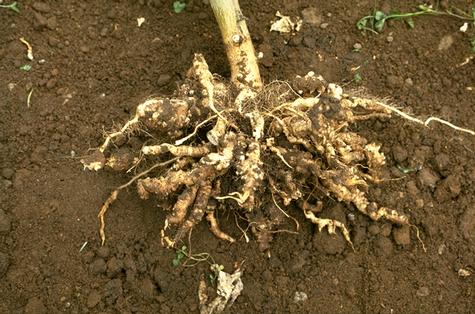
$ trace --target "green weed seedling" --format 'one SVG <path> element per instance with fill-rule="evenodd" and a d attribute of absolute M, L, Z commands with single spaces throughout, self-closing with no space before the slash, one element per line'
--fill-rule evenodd
<path fill-rule="evenodd" d="M 20 11 L 18 7 L 18 3 L 17 2 L 13 2 L 13 3 L 6 5 L 1 5 L 0 3 L 0 8 L 4 8 L 9 9 L 17 13 L 20 13 Z"/>
<path fill-rule="evenodd" d="M 379 10 L 377 10 L 371 15 L 366 16 L 360 19 L 356 24 L 357 28 L 362 31 L 370 31 L 377 34 L 383 31 L 387 20 L 403 20 L 410 28 L 414 28 L 414 22 L 413 17 L 424 15 L 438 15 L 436 16 L 444 15 L 453 17 L 464 20 L 471 21 L 473 25 L 474 33 L 475 31 L 475 5 L 472 7 L 471 14 L 465 12 L 459 9 L 455 8 L 451 11 L 443 11 L 432 9 L 432 7 L 424 4 L 417 6 L 418 11 L 405 13 L 394 11 L 387 14 Z M 472 53 L 475 53 L 475 33 L 470 40 L 470 44 Z M 454 13 L 455 10 L 458 13 Z"/>
<path fill-rule="evenodd" d="M 186 5 L 187 4 L 183 1 L 174 1 L 173 6 L 174 12 L 176 13 L 180 13 L 185 9 Z"/>
<path fill-rule="evenodd" d="M 379 10 L 377 10 L 371 15 L 366 16 L 360 19 L 356 24 L 356 25 L 359 30 L 365 31 L 367 30 L 376 33 L 382 32 L 385 26 L 387 20 L 403 20 L 411 28 L 413 28 L 415 24 L 414 23 L 413 17 L 424 15 L 446 15 L 454 17 L 465 20 L 475 21 L 475 16 L 473 16 L 475 8 L 472 8 L 472 16 L 459 10 L 460 14 L 453 13 L 452 11 L 440 11 L 431 8 L 433 7 L 423 4 L 417 7 L 418 10 L 414 12 L 403 13 L 396 11 L 391 12 L 387 14 Z"/>
<path fill-rule="evenodd" d="M 33 68 L 32 67 L 30 64 L 25 64 L 21 66 L 20 69 L 20 70 L 28 72 L 29 71 Z"/>
<path fill-rule="evenodd" d="M 360 84 L 361 83 L 363 79 L 361 75 L 362 74 L 356 73 L 354 76 L 354 81 L 356 84 Z"/>
<path fill-rule="evenodd" d="M 177 249 L 176 253 L 176 257 L 172 260 L 172 265 L 175 267 L 177 267 L 181 265 L 183 261 L 187 256 L 186 251 L 187 247 L 183 245 L 181 249 Z"/>

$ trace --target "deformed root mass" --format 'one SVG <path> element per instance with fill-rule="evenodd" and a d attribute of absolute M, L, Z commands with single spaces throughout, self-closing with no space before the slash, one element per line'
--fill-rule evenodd
<path fill-rule="evenodd" d="M 305 216 L 321 230 L 326 227 L 331 234 L 339 230 L 351 245 L 350 233 L 342 222 L 317 217 L 324 197 L 330 197 L 354 206 L 357 210 L 374 220 L 384 219 L 399 224 L 409 224 L 407 216 L 369 201 L 365 192 L 370 184 L 379 180 L 378 173 L 385 163 L 385 157 L 379 150 L 380 146 L 351 131 L 349 126 L 365 119 L 390 117 L 391 111 L 372 100 L 343 94 L 341 87 L 326 82 L 311 72 L 304 77 L 298 77 L 295 83 L 302 97 L 288 83 L 274 82 L 256 92 L 245 89 L 239 90 L 218 77 L 211 74 L 202 55 L 197 54 L 185 81 L 171 98 L 160 97 L 149 99 L 137 107 L 135 116 L 116 132 L 109 134 L 100 148 L 92 155 L 82 160 L 84 167 L 96 171 L 106 167 L 124 172 L 173 159 L 165 169 L 143 172 L 147 175 L 134 176 L 139 196 L 144 199 L 154 197 L 168 214 L 161 235 L 164 245 L 174 246 L 188 234 L 204 217 L 208 220 L 212 233 L 219 238 L 231 242 L 236 241 L 220 229 L 217 218 L 219 210 L 225 207 L 247 219 L 262 249 L 267 249 L 273 233 L 289 215 L 283 210 L 293 203 L 302 210 Z M 101 237 L 104 242 L 104 213 L 117 196 L 117 188 L 101 209 Z M 126 142 L 131 136 L 142 140 L 143 148 L 134 150 L 127 147 Z"/>

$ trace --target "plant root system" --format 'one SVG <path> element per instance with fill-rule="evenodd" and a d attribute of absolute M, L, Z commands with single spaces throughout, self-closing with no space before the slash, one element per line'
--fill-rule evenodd
<path fill-rule="evenodd" d="M 347 204 L 348 211 L 353 208 L 374 220 L 384 219 L 397 224 L 409 224 L 408 217 L 369 200 L 366 192 L 370 184 L 380 181 L 379 174 L 386 161 L 380 150 L 380 146 L 351 131 L 351 125 L 367 119 L 390 117 L 392 111 L 373 100 L 345 95 L 340 87 L 326 82 L 311 72 L 304 77 L 298 77 L 293 86 L 283 82 L 274 82 L 255 92 L 248 89 L 238 90 L 235 86 L 211 74 L 203 57 L 198 53 L 184 83 L 171 98 L 160 97 L 149 99 L 137 107 L 135 116 L 118 131 L 107 136 L 102 146 L 92 155 L 82 160 L 84 167 L 93 170 L 108 168 L 124 172 L 166 162 L 169 166 L 150 169 L 134 177 L 139 195 L 142 199 L 154 198 L 168 214 L 161 235 L 163 244 L 170 247 L 178 245 L 204 217 L 209 223 L 211 232 L 218 238 L 231 242 L 236 240 L 219 227 L 219 212 L 223 210 L 238 211 L 240 216 L 246 218 L 262 250 L 267 250 L 273 235 L 287 218 L 293 218 L 286 212 L 293 204 L 320 230 L 327 228 L 329 233 L 341 232 L 350 245 L 350 233 L 344 224 L 335 220 L 319 218 L 324 198 L 329 197 Z M 104 242 L 104 214 L 123 186 L 113 192 L 101 211 L 101 236 Z M 142 149 L 133 149 L 126 143 L 132 139 L 141 139 Z"/>

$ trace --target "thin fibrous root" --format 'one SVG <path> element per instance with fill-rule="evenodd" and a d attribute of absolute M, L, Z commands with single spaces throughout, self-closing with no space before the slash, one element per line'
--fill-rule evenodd
<path fill-rule="evenodd" d="M 102 244 L 103 246 L 106 240 L 105 227 L 105 215 L 107 211 L 111 205 L 117 198 L 119 191 L 129 186 L 134 182 L 145 175 L 149 173 L 156 168 L 166 166 L 175 162 L 178 158 L 175 158 L 168 161 L 162 163 L 156 164 L 148 169 L 140 173 L 124 184 L 115 189 L 106 200 L 100 210 L 98 216 L 100 220 L 100 228 L 99 230 Z"/>
<path fill-rule="evenodd" d="M 100 220 L 100 229 L 99 229 L 101 240 L 101 244 L 104 245 L 106 239 L 105 230 L 105 214 L 110 206 L 117 198 L 119 191 L 120 190 L 114 190 L 104 203 L 98 215 L 98 217 Z"/>
<path fill-rule="evenodd" d="M 345 225 L 337 220 L 321 218 L 315 216 L 313 212 L 304 210 L 304 214 L 306 218 L 310 220 L 313 223 L 317 225 L 318 229 L 320 233 L 324 227 L 327 227 L 329 235 L 330 234 L 335 234 L 336 232 L 336 228 L 339 228 L 341 230 L 342 234 L 345 239 L 350 245 L 352 247 L 353 251 L 355 250 L 352 241 L 351 241 L 349 232 Z"/>
<path fill-rule="evenodd" d="M 371 100 L 365 100 L 370 101 L 374 104 L 382 107 L 390 111 L 395 113 L 403 118 L 418 124 L 424 125 L 424 126 L 428 127 L 431 122 L 434 121 L 438 122 L 458 131 L 470 134 L 475 136 L 475 131 L 457 126 L 445 120 L 435 117 L 430 117 L 424 121 L 409 115 L 398 109 L 394 107 L 379 101 Z M 363 102 L 363 99 L 359 98 L 354 98 L 353 101 Z"/>
<path fill-rule="evenodd" d="M 214 212 L 207 212 L 206 217 L 206 218 L 210 224 L 210 230 L 217 238 L 233 243 L 235 242 L 235 239 L 228 235 L 222 231 L 221 230 L 215 217 Z"/>

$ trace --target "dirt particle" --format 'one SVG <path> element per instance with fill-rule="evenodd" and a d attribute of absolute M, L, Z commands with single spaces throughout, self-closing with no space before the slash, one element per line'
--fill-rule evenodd
<path fill-rule="evenodd" d="M 49 79 L 46 84 L 46 87 L 49 89 L 51 89 L 55 87 L 56 86 L 57 80 L 54 78 L 50 79 Z"/>
<path fill-rule="evenodd" d="M 473 207 L 466 210 L 463 215 L 460 222 L 460 229 L 464 238 L 475 243 L 475 207 Z"/>
<path fill-rule="evenodd" d="M 101 296 L 99 292 L 95 290 L 91 291 L 87 298 L 86 305 L 89 308 L 94 308 L 101 300 Z"/>
<path fill-rule="evenodd" d="M 260 63 L 266 67 L 271 67 L 273 64 L 273 60 L 274 56 L 272 46 L 268 44 L 260 44 L 257 50 L 263 53 L 263 56 L 261 60 L 260 58 Z"/>
<path fill-rule="evenodd" d="M 417 187 L 417 185 L 415 181 L 410 181 L 406 183 L 406 187 L 407 191 L 411 196 L 415 197 L 419 195 L 420 195 L 420 191 Z"/>
<path fill-rule="evenodd" d="M 435 197 L 437 201 L 442 202 L 450 200 L 451 198 L 455 198 L 460 194 L 461 190 L 461 184 L 459 180 L 459 177 L 454 175 L 450 175 L 450 176 L 440 182 L 437 186 L 435 193 Z"/>
<path fill-rule="evenodd" d="M 358 43 L 355 43 L 353 46 L 354 49 L 357 50 L 361 50 L 362 48 L 362 44 Z"/>
<path fill-rule="evenodd" d="M 0 252 L 0 279 L 5 275 L 8 269 L 10 264 L 10 260 L 8 255 L 4 253 Z"/>
<path fill-rule="evenodd" d="M 92 262 L 89 268 L 91 272 L 92 273 L 96 275 L 103 274 L 106 272 L 107 268 L 105 261 L 101 258 L 98 258 Z"/>
<path fill-rule="evenodd" d="M 10 232 L 11 228 L 11 221 L 10 219 L 5 212 L 1 209 L 0 210 L 0 234 L 6 234 Z"/>
<path fill-rule="evenodd" d="M 382 225 L 380 234 L 385 237 L 389 237 L 391 233 L 392 229 L 392 225 L 390 223 L 386 223 Z"/>
<path fill-rule="evenodd" d="M 106 246 L 101 246 L 97 251 L 97 255 L 102 258 L 107 259 L 109 257 L 110 253 L 110 249 Z"/>
<path fill-rule="evenodd" d="M 436 184 L 440 179 L 438 175 L 431 169 L 427 167 L 424 167 L 418 174 L 418 179 L 422 186 L 433 188 L 437 185 Z"/>
<path fill-rule="evenodd" d="M 104 297 L 107 304 L 110 305 L 114 304 L 117 299 L 122 295 L 123 291 L 122 285 L 122 281 L 119 279 L 111 279 L 104 287 Z"/>
<path fill-rule="evenodd" d="M 109 259 L 107 263 L 107 275 L 109 278 L 113 278 L 119 274 L 123 269 L 123 262 L 115 257 L 113 257 Z"/>
<path fill-rule="evenodd" d="M 12 179 L 15 173 L 15 171 L 13 169 L 9 168 L 4 168 L 3 170 L 2 168 L 1 175 L 6 179 Z"/>
<path fill-rule="evenodd" d="M 411 243 L 410 234 L 410 230 L 409 226 L 400 226 L 402 227 L 397 227 L 393 229 L 393 237 L 395 241 L 398 245 L 406 246 L 410 244 Z"/>
<path fill-rule="evenodd" d="M 386 85 L 390 88 L 394 89 L 395 88 L 399 88 L 403 86 L 404 82 L 403 78 L 399 76 L 393 75 L 388 75 L 386 79 Z"/>
<path fill-rule="evenodd" d="M 314 248 L 320 252 L 330 255 L 334 255 L 341 254 L 345 249 L 347 245 L 342 235 L 338 233 L 331 235 L 325 230 L 321 232 L 316 231 L 313 240 L 313 244 Z"/>
<path fill-rule="evenodd" d="M 394 40 L 393 36 L 390 35 L 386 37 L 386 41 L 389 43 L 393 42 Z"/>
<path fill-rule="evenodd" d="M 34 297 L 29 299 L 24 309 L 24 313 L 27 314 L 46 314 L 47 312 L 47 310 L 42 301 L 37 297 Z"/>
<path fill-rule="evenodd" d="M 42 15 L 40 13 L 34 12 L 35 22 L 36 22 L 35 25 L 37 29 L 40 29 L 46 26 L 48 22 L 46 18 Z"/>
<path fill-rule="evenodd" d="M 321 23 L 320 26 L 321 29 L 326 29 L 329 25 L 329 23 Z"/>
<path fill-rule="evenodd" d="M 416 294 L 419 297 L 424 297 L 429 296 L 430 292 L 429 288 L 425 286 L 420 287 L 417 291 Z"/>
<path fill-rule="evenodd" d="M 313 34 L 310 36 L 305 36 L 303 39 L 303 45 L 308 48 L 315 48 L 316 46 L 316 41 L 314 36 Z"/>
<path fill-rule="evenodd" d="M 436 170 L 441 173 L 441 174 L 446 176 L 448 175 L 447 170 L 449 170 L 450 162 L 450 156 L 444 153 L 439 153 L 435 158 L 435 160 Z"/>
<path fill-rule="evenodd" d="M 413 84 L 414 84 L 412 79 L 411 78 L 407 78 L 404 82 L 405 82 L 405 85 L 409 87 L 413 86 Z"/>
<path fill-rule="evenodd" d="M 388 256 L 392 254 L 393 248 L 393 244 L 390 239 L 386 237 L 378 236 L 374 242 L 374 251 L 377 256 Z"/>
<path fill-rule="evenodd" d="M 35 10 L 39 12 L 46 13 L 50 12 L 51 9 L 49 5 L 43 2 L 34 2 L 32 6 L 34 10 Z"/>
<path fill-rule="evenodd" d="M 161 87 L 165 86 L 169 83 L 172 78 L 173 77 L 169 74 L 161 74 L 158 79 L 157 81 L 157 85 Z"/>
<path fill-rule="evenodd" d="M 46 22 L 46 26 L 50 29 L 52 30 L 56 29 L 57 25 L 57 20 L 55 16 L 48 18 Z"/>
<path fill-rule="evenodd" d="M 157 293 L 157 288 L 150 278 L 147 277 L 143 279 L 140 284 L 140 290 L 143 296 L 149 299 L 153 299 L 156 297 Z"/>
<path fill-rule="evenodd" d="M 323 17 L 322 16 L 315 7 L 309 7 L 301 11 L 301 13 L 303 18 L 303 22 L 308 24 L 317 26 L 321 24 L 322 22 Z"/>
<path fill-rule="evenodd" d="M 376 224 L 375 223 L 371 224 L 368 228 L 368 232 L 372 235 L 376 235 L 380 233 L 380 227 Z"/>

